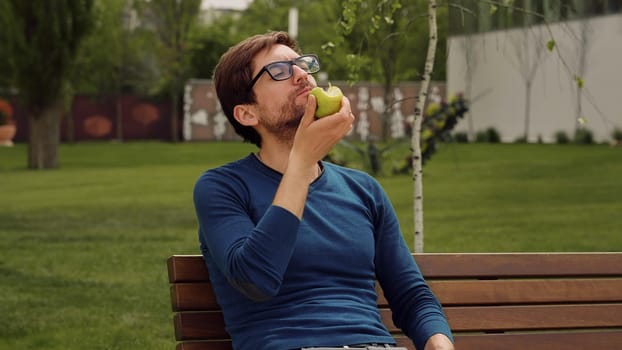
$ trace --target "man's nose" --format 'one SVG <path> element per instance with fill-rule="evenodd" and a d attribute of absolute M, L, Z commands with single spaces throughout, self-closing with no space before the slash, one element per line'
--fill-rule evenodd
<path fill-rule="evenodd" d="M 293 65 L 293 73 L 294 81 L 295 83 L 299 83 L 302 81 L 307 82 L 309 73 L 303 69 L 296 65 Z"/>

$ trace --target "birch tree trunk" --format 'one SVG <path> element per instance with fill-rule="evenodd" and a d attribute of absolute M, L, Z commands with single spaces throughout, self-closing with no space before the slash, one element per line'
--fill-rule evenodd
<path fill-rule="evenodd" d="M 437 42 L 436 0 L 428 0 L 428 7 L 429 33 L 429 44 L 421 83 L 416 102 L 413 125 L 413 130 L 411 144 L 413 151 L 412 161 L 413 165 L 414 195 L 414 251 L 417 253 L 422 253 L 424 248 L 423 245 L 424 240 L 423 223 L 423 175 L 420 140 L 422 120 L 423 116 L 422 112 L 425 106 L 434 64 Z"/>

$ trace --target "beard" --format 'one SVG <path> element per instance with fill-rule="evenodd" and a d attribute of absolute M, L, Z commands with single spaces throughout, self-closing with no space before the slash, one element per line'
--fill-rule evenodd
<path fill-rule="evenodd" d="M 275 118 L 262 118 L 262 124 L 270 134 L 277 136 L 278 139 L 285 143 L 291 144 L 292 143 L 298 127 L 304 115 L 306 106 L 296 104 L 296 98 L 298 91 L 288 98 L 289 103 L 283 105 Z M 262 115 L 266 115 L 266 113 L 262 113 Z"/>

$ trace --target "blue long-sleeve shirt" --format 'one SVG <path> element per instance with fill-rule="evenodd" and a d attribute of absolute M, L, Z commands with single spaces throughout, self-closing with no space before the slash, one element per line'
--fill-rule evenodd
<path fill-rule="evenodd" d="M 412 339 L 418 349 L 423 349 L 426 340 L 434 333 L 451 334 L 439 303 L 426 284 L 402 237 L 397 218 L 388 198 L 378 183 L 366 173 L 323 162 L 323 174 L 310 185 L 302 220 L 283 208 L 270 204 L 283 175 L 263 165 L 254 155 L 206 172 L 198 179 L 194 191 L 194 201 L 199 224 L 200 245 L 218 301 L 223 311 L 227 331 L 231 336 L 236 350 L 291 349 L 309 346 L 332 346 L 363 343 L 394 343 L 393 339 L 380 320 L 374 284 L 378 280 L 391 307 L 395 323 Z"/>

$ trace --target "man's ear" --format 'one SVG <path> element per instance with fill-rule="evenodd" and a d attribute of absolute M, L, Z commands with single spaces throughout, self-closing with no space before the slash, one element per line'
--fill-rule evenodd
<path fill-rule="evenodd" d="M 233 110 L 233 114 L 235 119 L 242 125 L 247 126 L 252 126 L 257 125 L 258 121 L 255 111 L 251 106 L 247 105 L 236 105 Z"/>

